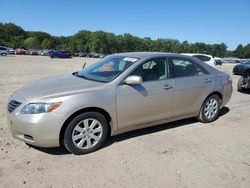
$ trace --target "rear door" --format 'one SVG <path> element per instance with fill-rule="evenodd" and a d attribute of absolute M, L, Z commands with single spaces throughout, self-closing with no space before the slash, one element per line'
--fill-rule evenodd
<path fill-rule="evenodd" d="M 173 103 L 173 116 L 178 116 L 187 114 L 195 112 L 199 110 L 203 102 L 208 94 L 209 88 L 213 82 L 210 75 L 208 73 L 203 67 L 196 63 L 191 59 L 187 58 L 173 57 L 169 59 L 171 66 L 171 71 L 174 78 L 174 94 L 175 92 Z"/>

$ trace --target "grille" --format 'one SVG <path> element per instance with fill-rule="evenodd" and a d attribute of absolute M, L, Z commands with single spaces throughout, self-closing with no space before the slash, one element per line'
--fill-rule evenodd
<path fill-rule="evenodd" d="M 8 111 L 11 113 L 12 112 L 21 105 L 21 103 L 17 101 L 13 100 L 9 102 L 8 107 Z"/>

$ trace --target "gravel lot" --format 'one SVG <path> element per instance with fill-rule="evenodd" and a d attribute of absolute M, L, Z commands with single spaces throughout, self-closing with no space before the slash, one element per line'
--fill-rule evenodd
<path fill-rule="evenodd" d="M 62 148 L 55 148 L 45 149 L 31 148 L 20 141 L 12 139 L 6 121 L 6 107 L 10 94 L 15 90 L 32 81 L 58 74 L 76 71 L 80 69 L 84 62 L 91 63 L 98 59 L 77 58 L 69 59 L 51 59 L 47 57 L 17 56 L 8 56 L 0 58 L 0 187 L 81 187 L 187 187 L 227 187 L 250 187 L 250 95 L 236 92 L 237 76 L 233 76 L 234 91 L 231 101 L 222 111 L 220 118 L 215 122 L 208 124 L 202 124 L 193 119 L 188 119 L 128 133 L 111 138 L 103 149 L 87 155 L 77 156 L 70 154 Z M 233 65 L 226 64 L 218 68 L 231 73 Z"/>

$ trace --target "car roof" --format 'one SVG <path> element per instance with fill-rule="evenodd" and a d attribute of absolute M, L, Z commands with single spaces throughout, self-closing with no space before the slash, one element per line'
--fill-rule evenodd
<path fill-rule="evenodd" d="M 164 57 L 173 57 L 187 58 L 191 59 L 203 67 L 205 67 L 207 71 L 213 74 L 217 73 L 221 73 L 222 72 L 218 70 L 213 67 L 212 67 L 206 63 L 192 56 L 185 54 L 166 53 L 163 52 L 128 52 L 124 53 L 119 53 L 111 55 L 113 56 L 122 56 L 126 57 L 137 58 L 142 60 L 152 58 L 165 56 Z"/>
<path fill-rule="evenodd" d="M 175 56 L 173 57 L 187 58 L 187 57 L 194 60 L 193 58 L 197 59 L 193 56 L 196 55 L 202 55 L 212 58 L 212 56 L 204 54 L 199 54 L 183 53 L 179 54 L 175 53 L 156 52 L 124 52 L 126 53 L 121 53 L 113 54 L 111 55 L 118 56 L 130 57 L 132 58 L 145 59 L 159 57 L 163 57 L 161 56 L 167 57 L 171 57 Z"/>
<path fill-rule="evenodd" d="M 206 56 L 211 58 L 212 56 L 207 54 L 193 53 L 181 53 L 182 55 L 193 56 L 201 55 L 202 56 Z"/>
<path fill-rule="evenodd" d="M 168 57 L 169 55 L 169 57 L 174 55 L 175 56 L 184 57 L 184 55 L 177 54 L 173 53 L 157 52 L 124 52 L 126 53 L 122 53 L 112 54 L 114 55 L 121 56 L 130 57 L 142 59 L 147 58 L 156 57 L 163 56 Z"/>

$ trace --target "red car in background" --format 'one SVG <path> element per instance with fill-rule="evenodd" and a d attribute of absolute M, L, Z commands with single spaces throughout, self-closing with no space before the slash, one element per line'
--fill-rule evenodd
<path fill-rule="evenodd" d="M 23 49 L 19 48 L 15 50 L 15 54 L 18 55 L 24 55 L 26 51 Z"/>
<path fill-rule="evenodd" d="M 71 51 L 65 51 L 65 54 L 66 52 L 69 56 L 73 57 L 76 57 L 77 55 L 75 52 Z"/>
<path fill-rule="evenodd" d="M 36 50 L 28 49 L 30 50 L 26 50 L 25 54 L 28 55 L 38 55 L 38 52 Z"/>

